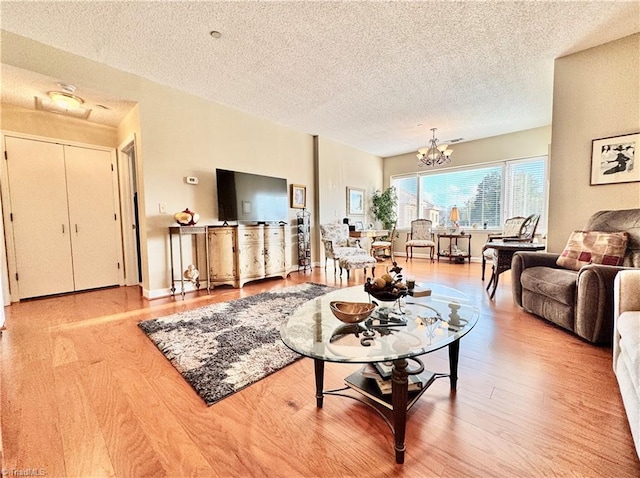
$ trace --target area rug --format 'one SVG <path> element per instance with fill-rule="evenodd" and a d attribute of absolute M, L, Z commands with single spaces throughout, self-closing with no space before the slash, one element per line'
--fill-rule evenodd
<path fill-rule="evenodd" d="M 297 307 L 310 300 L 333 290 L 332 287 L 311 283 L 307 283 L 229 301 L 210 305 L 196 309 L 142 322 L 137 324 L 207 404 L 211 405 L 297 360 L 300 356 L 286 347 L 280 339 L 279 328 Z"/>

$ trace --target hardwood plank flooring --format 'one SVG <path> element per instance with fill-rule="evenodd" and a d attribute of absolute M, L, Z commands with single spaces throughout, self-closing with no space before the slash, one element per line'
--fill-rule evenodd
<path fill-rule="evenodd" d="M 611 364 L 611 348 L 592 346 L 567 332 L 521 310 L 511 300 L 510 273 L 503 274 L 494 301 L 490 301 L 480 278 L 480 264 L 431 263 L 421 258 L 406 263 L 401 257 L 399 263 L 420 282 L 435 282 L 462 290 L 476 301 L 482 313 L 478 326 L 461 341 L 458 392 L 451 395 L 447 380 L 437 381 L 408 413 L 406 464 L 395 465 L 392 436 L 386 424 L 371 410 L 357 401 L 327 396 L 323 410 L 315 408 L 313 361 L 305 358 L 208 408 L 137 326 L 139 321 L 309 281 L 340 287 L 363 284 L 363 271 L 353 271 L 349 280 L 321 267 L 305 273 L 293 272 L 287 280 L 276 279 L 248 283 L 243 289 L 221 288 L 187 295 L 186 300 L 169 298 L 147 301 L 134 286 L 22 302 L 6 308 L 6 328 L 0 340 L 1 382 L 0 402 L 2 469 L 9 475 L 26 470 L 43 470 L 47 476 L 91 477 L 186 476 L 213 477 L 245 476 L 272 477 L 406 476 L 411 477 L 516 476 L 639 477 L 640 466 Z M 357 365 L 326 364 L 326 387 L 337 387 Z M 446 349 L 425 357 L 428 369 L 445 371 L 449 368 Z M 386 266 L 378 264 L 377 276 Z"/>

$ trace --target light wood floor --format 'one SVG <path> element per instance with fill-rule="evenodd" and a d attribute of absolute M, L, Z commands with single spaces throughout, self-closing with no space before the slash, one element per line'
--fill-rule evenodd
<path fill-rule="evenodd" d="M 391 432 L 377 415 L 356 401 L 327 396 L 323 410 L 315 407 L 312 360 L 303 359 L 208 408 L 135 324 L 142 320 L 307 281 L 343 286 L 363 283 L 362 271 L 340 281 L 321 267 L 305 274 L 294 272 L 287 281 L 279 279 L 251 283 L 239 290 L 225 288 L 179 300 L 162 299 L 149 302 L 141 298 L 138 288 L 119 288 L 19 303 L 6 308 L 7 328 L 0 339 L 2 372 L 1 411 L 3 470 L 43 470 L 47 476 L 154 476 L 382 477 L 537 476 L 640 477 L 640 468 L 611 364 L 611 349 L 595 347 L 515 307 L 510 294 L 510 273 L 504 273 L 494 302 L 489 300 L 482 284 L 479 264 L 433 264 L 416 258 L 404 269 L 422 281 L 433 281 L 463 290 L 478 302 L 482 315 L 476 328 L 461 341 L 458 393 L 450 396 L 448 380 L 436 382 L 409 413 L 406 463 L 395 465 Z M 358 366 L 327 364 L 326 385 L 340 386 L 345 375 Z M 429 369 L 448 371 L 446 351 L 439 351 L 426 359 Z"/>

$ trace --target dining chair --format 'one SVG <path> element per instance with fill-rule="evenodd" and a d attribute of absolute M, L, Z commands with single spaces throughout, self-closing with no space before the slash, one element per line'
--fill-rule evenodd
<path fill-rule="evenodd" d="M 386 255 L 384 251 L 389 250 L 389 256 L 393 262 L 394 258 L 393 244 L 395 239 L 396 233 L 396 224 L 394 224 L 391 232 L 388 237 L 379 240 L 377 239 L 372 242 L 370 250 L 371 255 L 375 258 L 379 260 L 383 260 Z M 378 253 L 382 250 L 382 256 Z"/>
<path fill-rule="evenodd" d="M 429 248 L 431 262 L 434 262 L 434 252 L 435 248 L 434 235 L 432 228 L 432 221 L 427 219 L 416 219 L 411 222 L 411 230 L 407 234 L 407 240 L 405 246 L 406 260 L 413 257 L 413 248 L 416 247 Z"/>
<path fill-rule="evenodd" d="M 494 250 L 490 247 L 490 243 L 494 241 L 519 242 L 533 242 L 538 223 L 540 218 L 540 214 L 533 214 L 525 218 L 521 216 L 515 216 L 506 220 L 504 227 L 502 232 L 497 234 L 489 234 L 487 241 L 483 249 L 482 256 L 482 276 L 481 280 L 485 280 L 485 268 L 487 260 L 493 261 L 495 258 Z"/>

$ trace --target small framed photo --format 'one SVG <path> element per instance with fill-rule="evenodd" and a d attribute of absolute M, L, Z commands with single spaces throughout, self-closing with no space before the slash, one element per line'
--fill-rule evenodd
<path fill-rule="evenodd" d="M 355 224 L 355 230 L 358 231 L 362 231 L 364 230 L 364 226 L 362 221 L 356 221 Z"/>
<path fill-rule="evenodd" d="M 636 182 L 640 181 L 640 169 L 639 165 L 635 164 L 636 155 L 640 146 L 640 133 L 636 133 L 619 136 L 592 140 L 591 185 L 615 184 L 619 183 Z"/>
<path fill-rule="evenodd" d="M 347 216 L 363 216 L 365 212 L 364 210 L 365 206 L 365 193 L 364 189 L 347 187 Z"/>
<path fill-rule="evenodd" d="M 306 186 L 295 184 L 291 184 L 291 208 L 306 208 Z"/>

